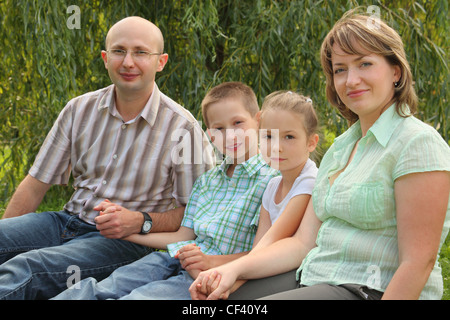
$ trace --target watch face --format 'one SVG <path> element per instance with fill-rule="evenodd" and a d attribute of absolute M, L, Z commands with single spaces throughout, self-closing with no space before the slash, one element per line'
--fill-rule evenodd
<path fill-rule="evenodd" d="M 148 232 L 150 230 L 152 225 L 150 221 L 145 221 L 143 225 L 143 228 L 142 228 L 144 232 Z"/>

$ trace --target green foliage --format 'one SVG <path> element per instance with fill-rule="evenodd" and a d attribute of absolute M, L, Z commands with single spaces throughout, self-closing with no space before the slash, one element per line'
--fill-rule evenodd
<path fill-rule="evenodd" d="M 442 247 L 440 253 L 439 263 L 440 263 L 442 269 L 442 273 L 444 285 L 444 290 L 442 300 L 450 300 L 450 236 L 447 236 L 447 238 Z"/>
<path fill-rule="evenodd" d="M 324 93 L 325 79 L 320 67 L 319 50 L 322 40 L 334 23 L 346 11 L 357 6 L 374 4 L 364 1 L 316 1 L 310 0 L 288 1 L 263 0 L 247 1 L 221 0 L 161 1 L 81 1 L 5 0 L 0 3 L 0 43 L 2 59 L 0 72 L 0 202 L 6 201 L 30 167 L 46 135 L 60 111 L 71 97 L 109 85 L 110 81 L 100 56 L 107 30 L 118 20 L 129 15 L 138 15 L 148 18 L 161 28 L 165 36 L 165 51 L 169 53 L 169 63 L 156 81 L 163 91 L 186 107 L 200 120 L 200 103 L 207 90 L 220 82 L 234 80 L 243 81 L 254 89 L 260 102 L 270 92 L 281 89 L 296 90 L 312 98 L 319 112 L 326 137 L 322 149 L 326 150 L 330 143 L 330 139 L 344 131 L 347 124 L 327 102 Z M 420 102 L 420 118 L 436 127 L 444 138 L 449 142 L 448 74 L 447 55 L 448 41 L 448 1 L 400 1 L 390 2 L 381 0 L 374 3 L 380 8 L 381 16 L 402 35 L 413 71 Z M 80 29 L 70 29 L 67 22 L 73 13 L 66 10 L 72 3 L 80 8 Z"/>

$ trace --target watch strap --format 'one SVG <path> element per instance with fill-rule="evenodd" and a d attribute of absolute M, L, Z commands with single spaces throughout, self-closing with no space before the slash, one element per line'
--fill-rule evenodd
<path fill-rule="evenodd" d="M 145 234 L 149 232 L 149 229 L 146 233 L 143 228 L 146 222 L 149 221 L 151 223 L 152 223 L 152 219 L 150 215 L 148 213 L 141 211 L 142 215 L 143 213 L 144 218 L 144 222 L 141 228 L 141 232 L 139 233 L 144 234 Z"/>

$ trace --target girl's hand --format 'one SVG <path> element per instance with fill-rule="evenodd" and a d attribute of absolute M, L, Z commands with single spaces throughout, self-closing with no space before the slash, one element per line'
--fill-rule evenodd
<path fill-rule="evenodd" d="M 227 299 L 235 282 L 237 278 L 229 268 L 223 268 L 219 267 L 206 271 L 200 273 L 196 279 L 192 284 L 189 290 L 193 300 L 212 300 Z"/>

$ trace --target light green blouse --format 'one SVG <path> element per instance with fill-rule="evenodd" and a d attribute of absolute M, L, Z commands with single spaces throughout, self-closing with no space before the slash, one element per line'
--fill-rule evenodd
<path fill-rule="evenodd" d="M 359 121 L 338 137 L 322 159 L 312 196 L 316 215 L 323 222 L 316 239 L 317 247 L 309 252 L 299 269 L 301 273 L 301 283 L 308 286 L 321 283 L 338 284 L 350 283 L 364 285 L 384 292 L 398 266 L 398 253 L 396 211 L 394 195 L 394 182 L 400 176 L 416 172 L 435 171 L 450 171 L 450 148 L 435 129 L 412 116 L 405 118 L 399 116 L 395 111 L 395 104 L 384 112 L 369 130 L 366 136 L 362 138 Z M 435 266 L 421 295 L 421 299 L 440 299 L 443 291 L 441 271 L 437 260 Z M 351 163 L 338 177 L 330 188 L 329 178 L 345 166 L 356 142 L 361 137 L 357 150 Z M 448 205 L 440 246 L 445 239 L 450 227 L 450 204 Z"/>

